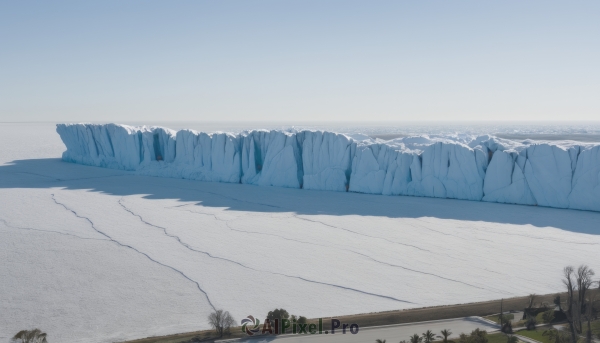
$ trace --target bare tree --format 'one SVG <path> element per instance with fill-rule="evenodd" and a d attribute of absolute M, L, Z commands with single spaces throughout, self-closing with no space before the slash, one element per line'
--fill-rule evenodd
<path fill-rule="evenodd" d="M 38 329 L 34 329 L 32 330 L 23 330 L 19 332 L 13 337 L 11 341 L 17 343 L 47 343 L 47 334 Z"/>
<path fill-rule="evenodd" d="M 565 313 L 571 334 L 571 342 L 577 342 L 578 335 L 583 332 L 582 320 L 582 316 L 584 313 L 588 313 L 586 307 L 591 307 L 593 302 L 590 298 L 586 303 L 586 296 L 591 287 L 594 283 L 592 279 L 594 272 L 587 265 L 581 265 L 576 272 L 573 266 L 566 266 L 563 271 L 564 275 L 563 283 L 564 283 L 567 289 L 567 301 Z M 591 311 L 590 314 L 588 318 L 591 317 Z"/>
<path fill-rule="evenodd" d="M 576 285 L 573 279 L 574 268 L 572 266 L 568 266 L 564 268 L 563 273 L 564 278 L 563 281 L 567 289 L 567 294 L 565 314 L 568 322 L 571 335 L 571 340 L 575 343 L 577 340 L 577 335 L 575 323 L 576 319 L 576 314 L 574 310 L 575 295 L 574 294 Z"/>
<path fill-rule="evenodd" d="M 588 291 L 594 283 L 592 279 L 594 275 L 594 271 L 585 265 L 581 265 L 577 271 L 576 277 L 578 293 L 578 305 L 579 311 L 578 332 L 583 332 L 583 327 L 581 317 L 581 315 L 587 312 L 586 305 L 587 305 L 586 298 Z"/>
<path fill-rule="evenodd" d="M 228 311 L 216 310 L 209 315 L 208 318 L 209 323 L 214 330 L 219 334 L 219 337 L 222 337 L 224 333 L 228 332 L 231 327 L 235 322 L 235 321 Z"/>
<path fill-rule="evenodd" d="M 586 301 L 585 306 L 584 316 L 587 322 L 586 343 L 593 343 L 593 334 L 591 326 L 591 321 L 595 318 L 594 307 L 594 303 L 597 298 L 597 292 L 593 292 L 588 289 L 588 296 Z M 599 287 L 600 291 L 600 281 L 598 283 Z"/>

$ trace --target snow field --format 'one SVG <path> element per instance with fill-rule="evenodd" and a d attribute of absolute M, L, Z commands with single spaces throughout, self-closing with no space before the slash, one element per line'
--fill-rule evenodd
<path fill-rule="evenodd" d="M 307 317 L 329 316 L 469 302 L 562 291 L 561 270 L 566 265 L 586 264 L 599 272 L 598 258 L 600 213 L 594 212 L 435 198 L 394 196 L 276 187 L 257 187 L 248 184 L 207 182 L 137 175 L 147 167 L 132 171 L 102 168 L 62 162 L 58 157 L 63 149 L 52 128 L 32 132 L 25 127 L 19 132 L 12 127 L 0 136 L 5 148 L 0 155 L 0 333 L 1 342 L 27 327 L 38 327 L 48 333 L 53 342 L 111 342 L 208 328 L 206 317 L 213 307 L 229 310 L 238 321 L 250 314 L 261 317 L 277 306 Z M 318 179 L 337 179 L 340 170 L 327 163 L 332 159 L 316 159 L 311 173 Z M 163 160 L 150 163 L 149 169 L 171 170 L 176 161 L 166 163 L 167 152 Z M 352 150 L 353 142 L 336 145 L 333 138 L 331 151 Z M 280 138 L 278 157 L 285 153 L 289 135 Z M 404 142 L 415 148 L 425 137 Z M 269 150 L 254 158 L 265 162 Z"/>

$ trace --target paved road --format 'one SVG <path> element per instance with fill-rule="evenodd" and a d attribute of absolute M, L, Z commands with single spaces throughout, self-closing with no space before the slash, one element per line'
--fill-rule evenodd
<path fill-rule="evenodd" d="M 514 324 L 523 319 L 523 311 L 520 311 L 516 312 L 510 313 L 514 315 L 514 319 L 511 322 Z"/>
<path fill-rule="evenodd" d="M 408 340 L 410 336 L 416 333 L 420 335 L 428 329 L 433 331 L 437 334 L 443 329 L 450 329 L 453 333 L 452 337 L 456 337 L 461 333 L 468 333 L 477 328 L 483 329 L 488 331 L 498 330 L 498 326 L 492 324 L 477 317 L 462 318 L 436 321 L 403 324 L 399 325 L 366 328 L 360 329 L 358 333 L 354 335 L 349 333 L 343 334 L 337 332 L 333 335 L 329 334 L 313 335 L 289 335 L 277 337 L 277 338 L 270 336 L 255 338 L 248 338 L 241 340 L 235 342 L 261 343 L 266 342 L 287 343 L 374 343 L 376 339 L 385 339 L 389 343 L 397 343 L 403 340 Z"/>

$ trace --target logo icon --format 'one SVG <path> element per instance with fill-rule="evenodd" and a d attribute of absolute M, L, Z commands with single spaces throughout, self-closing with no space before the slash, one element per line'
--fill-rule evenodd
<path fill-rule="evenodd" d="M 259 332 L 260 320 L 256 319 L 251 315 L 250 315 L 246 318 L 245 318 L 241 321 L 242 327 L 242 332 L 244 332 L 248 335 L 251 336 Z M 253 326 L 250 329 L 249 326 Z"/>

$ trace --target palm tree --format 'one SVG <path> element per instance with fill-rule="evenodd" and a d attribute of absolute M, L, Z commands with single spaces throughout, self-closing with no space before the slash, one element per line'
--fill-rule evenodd
<path fill-rule="evenodd" d="M 435 335 L 431 330 L 427 330 L 426 332 L 422 334 L 423 342 L 426 343 L 430 343 L 435 339 Z"/>
<path fill-rule="evenodd" d="M 414 335 L 410 337 L 410 343 L 421 343 L 422 339 L 418 334 L 414 334 Z"/>
<path fill-rule="evenodd" d="M 450 330 L 446 329 L 442 330 L 441 331 L 442 336 L 436 336 L 443 339 L 443 343 L 447 343 L 448 341 L 448 337 L 453 334 L 452 333 Z"/>
<path fill-rule="evenodd" d="M 516 343 L 518 342 L 518 338 L 516 336 L 512 335 L 508 335 L 507 342 L 508 343 Z"/>
<path fill-rule="evenodd" d="M 386 343 L 386 340 L 377 339 L 376 342 L 377 343 Z"/>

